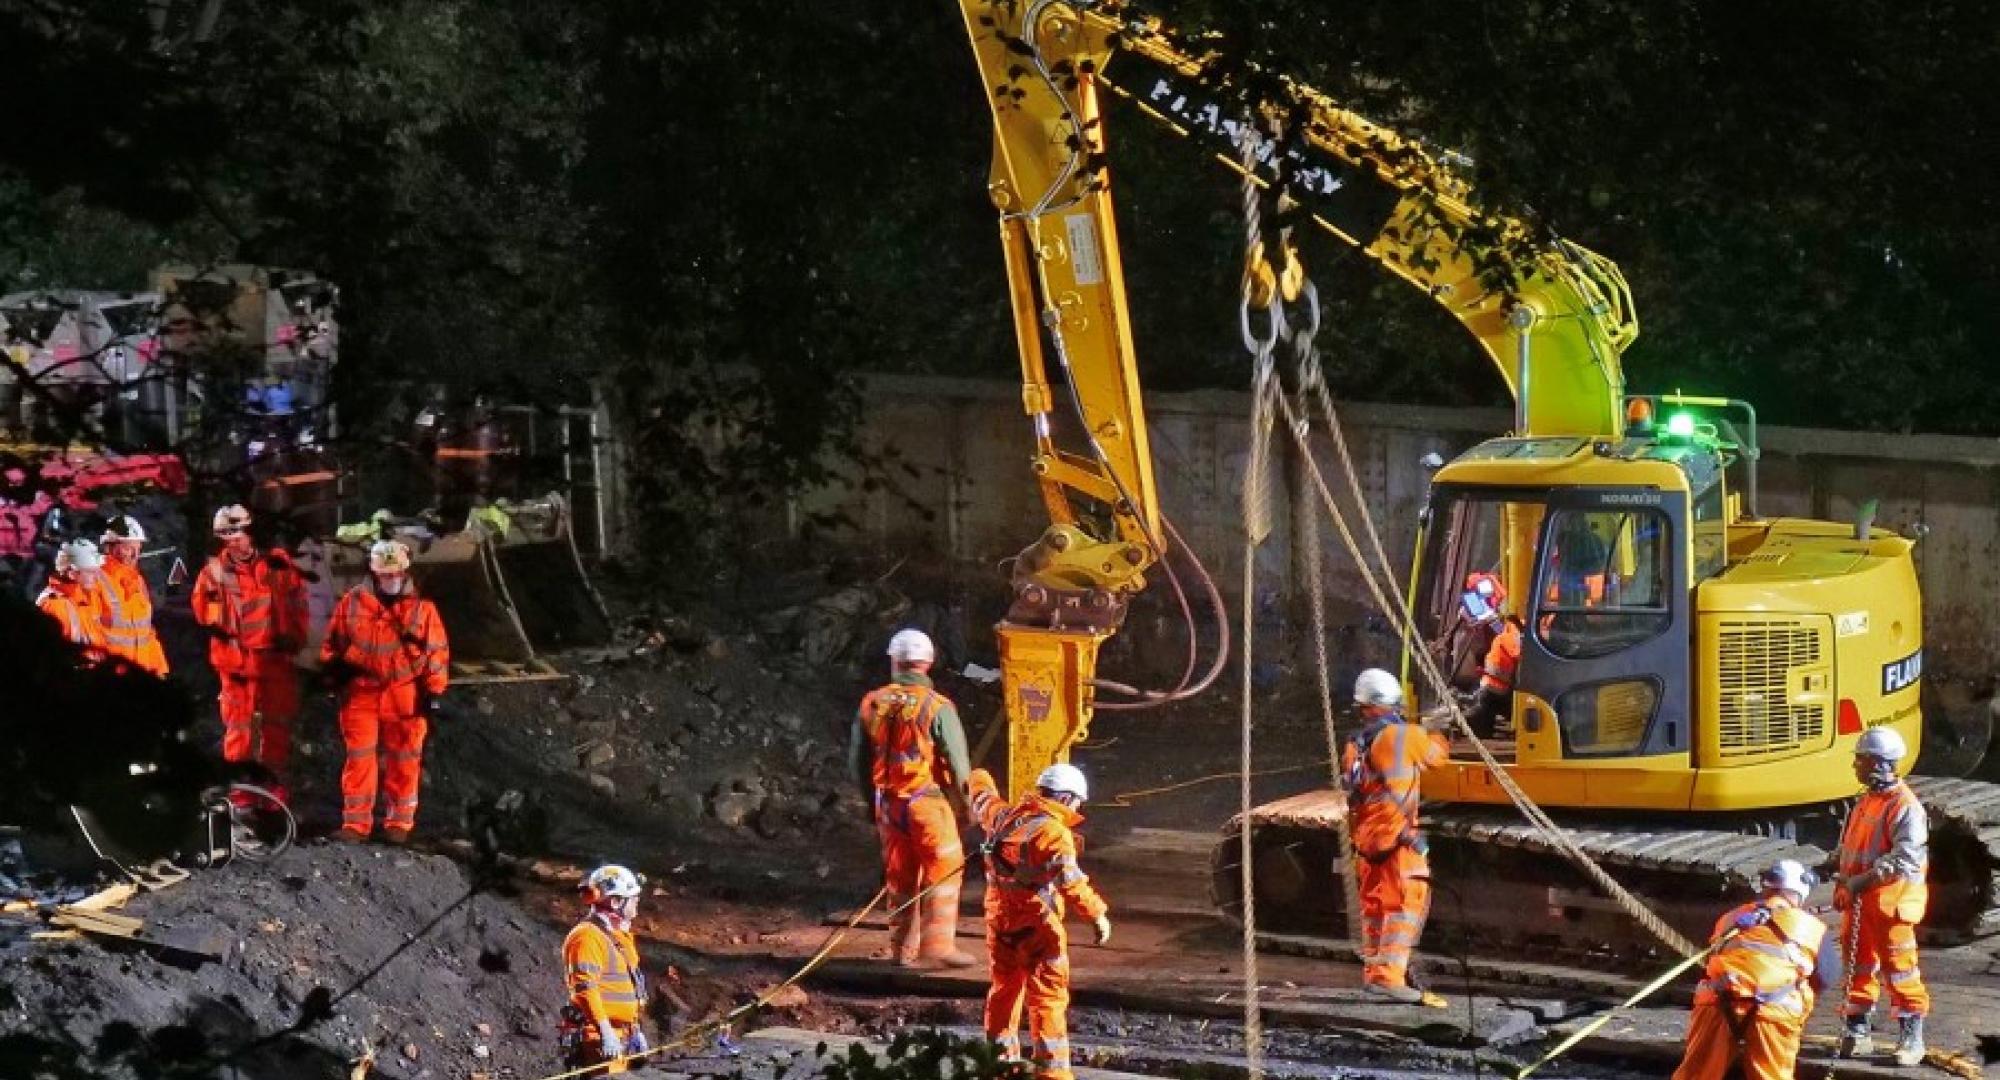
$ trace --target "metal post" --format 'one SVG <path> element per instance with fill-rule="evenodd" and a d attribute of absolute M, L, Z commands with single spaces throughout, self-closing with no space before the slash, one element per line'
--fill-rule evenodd
<path fill-rule="evenodd" d="M 1515 435 L 1521 436 L 1529 435 L 1529 420 L 1531 333 L 1536 317 L 1534 310 L 1523 304 L 1515 306 L 1508 314 L 1508 321 L 1517 331 L 1517 378 L 1515 390 L 1516 405 L 1515 416 Z"/>

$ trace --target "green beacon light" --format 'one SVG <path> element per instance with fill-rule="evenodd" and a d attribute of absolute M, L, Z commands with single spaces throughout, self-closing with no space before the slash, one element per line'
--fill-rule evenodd
<path fill-rule="evenodd" d="M 1672 437 L 1685 439 L 1694 437 L 1696 429 L 1694 416 L 1690 413 L 1684 412 L 1677 412 L 1669 416 L 1666 428 L 1667 434 Z"/>

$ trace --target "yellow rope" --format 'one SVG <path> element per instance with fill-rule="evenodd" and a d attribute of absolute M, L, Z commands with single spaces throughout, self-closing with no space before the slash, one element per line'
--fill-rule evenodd
<path fill-rule="evenodd" d="M 1092 803 L 1097 810 L 1115 808 L 1132 808 L 1133 801 L 1183 790 L 1222 780 L 1236 779 L 1242 775 L 1240 769 L 1210 774 L 1164 786 L 1115 794 L 1109 801 Z M 1328 759 L 1302 764 L 1255 771 L 1250 774 L 1252 778 L 1259 778 L 1317 769 L 1329 764 Z"/>

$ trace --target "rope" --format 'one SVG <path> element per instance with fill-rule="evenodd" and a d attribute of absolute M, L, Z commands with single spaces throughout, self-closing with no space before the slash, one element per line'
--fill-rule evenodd
<path fill-rule="evenodd" d="M 1524 1080 L 1532 1074 L 1564 1054 L 1622 1013 L 1633 1008 L 1665 987 L 1690 968 L 1704 961 L 1716 950 L 1742 933 L 1742 929 L 1734 929 L 1703 950 L 1686 957 L 1628 998 L 1581 1027 L 1536 1061 L 1515 1073 L 1514 1080 Z"/>
<path fill-rule="evenodd" d="M 1188 789 L 1217 781 L 1235 779 L 1242 775 L 1238 770 L 1210 774 L 1164 786 L 1119 793 L 1104 801 L 1091 803 L 1098 811 L 1114 808 L 1132 808 L 1135 801 Z M 1256 771 L 1250 776 L 1258 778 L 1292 773 L 1321 768 L 1329 763 L 1323 760 L 1303 764 L 1280 767 Z"/>
<path fill-rule="evenodd" d="M 1267 311 L 1270 332 L 1260 340 L 1250 330 L 1250 312 L 1262 237 L 1258 187 L 1252 178 L 1259 138 L 1253 118 L 1243 125 L 1241 139 L 1245 181 L 1242 190 L 1246 251 L 1240 318 L 1245 342 L 1254 355 L 1250 447 L 1243 480 L 1242 501 L 1244 536 L 1241 620 L 1241 686 L 1239 820 L 1239 886 L 1242 899 L 1242 937 L 1244 1050 L 1249 1080 L 1261 1080 L 1263 1073 L 1263 1045 L 1258 964 L 1252 810 L 1254 805 L 1252 777 L 1253 750 L 1255 573 L 1257 550 L 1271 532 L 1270 456 L 1273 443 L 1271 404 L 1280 397 L 1272 353 L 1283 318 L 1281 299 L 1274 291 Z"/>

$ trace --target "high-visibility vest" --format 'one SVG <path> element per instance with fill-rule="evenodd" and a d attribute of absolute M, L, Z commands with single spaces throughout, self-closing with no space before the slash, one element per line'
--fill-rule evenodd
<path fill-rule="evenodd" d="M 1514 688 L 1521 652 L 1521 633 L 1519 625 L 1507 620 L 1495 637 L 1485 656 L 1480 681 L 1481 686 L 1499 692 L 1511 692 Z"/>
<path fill-rule="evenodd" d="M 80 583 L 52 579 L 37 599 L 38 608 L 56 620 L 68 641 L 83 648 L 87 658 L 97 660 L 106 656 L 107 640 L 101 622 L 101 603 L 94 590 L 84 589 Z"/>
<path fill-rule="evenodd" d="M 448 640 L 434 604 L 409 590 L 385 603 L 372 585 L 360 585 L 348 590 L 335 605 L 321 649 L 322 663 L 337 662 L 349 668 L 367 689 L 383 689 L 413 684 L 434 695 L 444 692 L 448 679 Z"/>
<path fill-rule="evenodd" d="M 601 1019 L 629 1026 L 639 1018 L 644 1004 L 644 980 L 638 969 L 638 952 L 630 931 L 612 931 L 594 918 L 576 925 L 566 936 L 563 947 L 566 980 L 572 1002 L 594 1022 Z"/>
<path fill-rule="evenodd" d="M 1907 784 L 1900 781 L 1888 788 L 1863 794 L 1846 820 L 1838 848 L 1840 875 L 1848 877 L 1870 870 L 1893 846 L 1892 823 L 1906 813 L 1922 815 L 1926 812 L 1919 799 Z M 1927 875 L 1927 854 L 1915 873 L 1902 875 L 1905 881 L 1924 885 Z"/>
<path fill-rule="evenodd" d="M 872 782 L 877 790 L 887 796 L 910 798 L 937 790 L 937 765 L 933 728 L 939 711 L 949 701 L 932 687 L 891 682 L 868 693 L 860 704 L 860 719 L 872 750 Z"/>
<path fill-rule="evenodd" d="M 1723 941 L 1708 958 L 1704 980 L 1698 985 L 1695 1004 L 1713 1004 L 1723 1001 L 1754 1002 L 1760 1009 L 1802 1020 L 1812 1009 L 1813 995 L 1809 981 L 1827 928 L 1823 922 L 1780 897 L 1743 904 L 1719 919 L 1712 941 Z M 1752 925 L 1724 941 L 1744 920 L 1752 920 Z"/>
<path fill-rule="evenodd" d="M 254 652 L 298 647 L 304 643 L 306 608 L 303 586 L 288 555 L 276 548 L 240 563 L 222 554 L 210 559 L 198 576 L 192 601 L 197 622 L 226 631 L 228 639 L 211 641 L 210 658 L 220 672 L 246 671 L 254 662 Z"/>
<path fill-rule="evenodd" d="M 154 674 L 166 675 L 167 666 L 161 644 L 152 624 L 152 605 L 146 581 L 136 566 L 108 560 L 100 572 L 100 590 L 103 601 L 102 623 L 109 653 Z"/>
<path fill-rule="evenodd" d="M 1418 725 L 1404 722 L 1399 714 L 1390 713 L 1374 721 L 1350 742 L 1343 755 L 1353 819 L 1353 840 L 1360 855 L 1379 859 L 1405 844 L 1417 843 L 1421 794 L 1419 778 L 1424 767 L 1442 757 L 1443 751 L 1438 739 Z"/>
<path fill-rule="evenodd" d="M 1032 792 L 1008 807 L 993 788 L 981 786 L 972 791 L 972 809 L 988 835 L 982 847 L 989 893 L 988 912 L 1009 927 L 1050 920 L 1059 925 L 1065 913 L 1065 895 L 1075 901 L 1084 917 L 1094 919 L 1108 910 L 1078 864 L 1072 823 L 1080 818 L 1071 810 Z"/>

